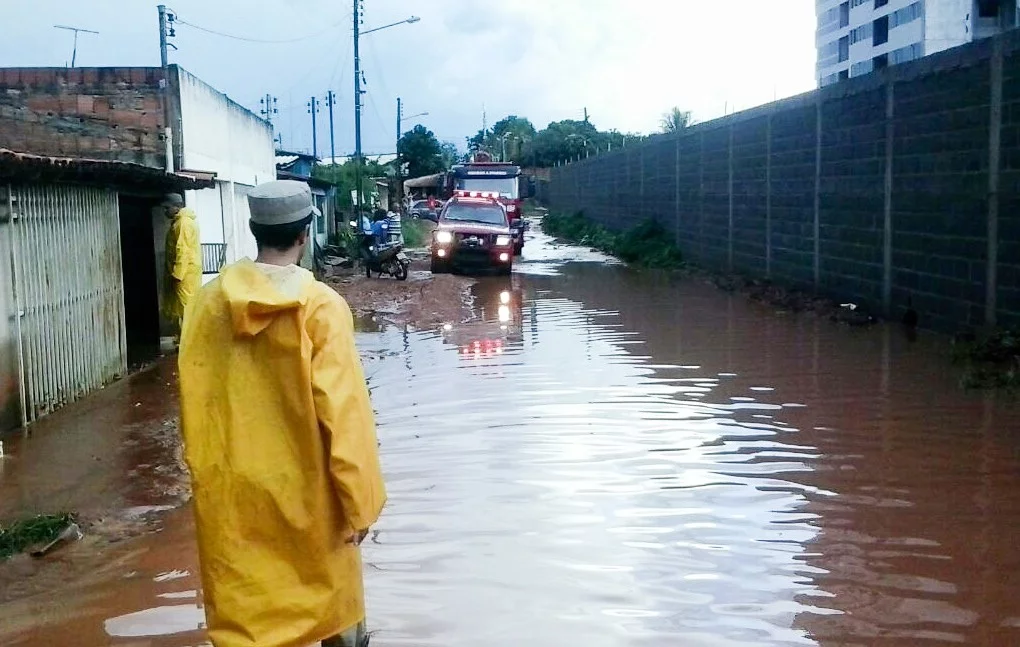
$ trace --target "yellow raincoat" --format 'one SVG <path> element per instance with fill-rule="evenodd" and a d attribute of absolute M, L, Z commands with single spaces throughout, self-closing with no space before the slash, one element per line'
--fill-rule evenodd
<path fill-rule="evenodd" d="M 199 291 L 185 321 L 179 359 L 185 457 L 191 474 L 209 636 L 216 647 L 304 647 L 348 630 L 365 618 L 360 549 L 349 541 L 356 530 L 366 530 L 377 520 L 385 501 L 372 409 L 362 367 L 354 343 L 352 312 L 342 298 L 301 267 L 270 268 L 245 260 L 224 269 L 219 277 Z"/>
<path fill-rule="evenodd" d="M 176 215 L 167 234 L 165 244 L 165 285 L 163 305 L 164 316 L 173 321 L 180 322 L 183 318 L 186 307 L 201 287 L 201 278 L 202 274 L 200 236 L 195 214 L 191 209 L 183 208 Z"/>

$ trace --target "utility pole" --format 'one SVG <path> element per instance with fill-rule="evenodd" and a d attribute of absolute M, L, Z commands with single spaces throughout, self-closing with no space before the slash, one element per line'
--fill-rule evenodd
<path fill-rule="evenodd" d="M 584 109 L 584 121 L 586 124 L 589 123 L 589 116 L 586 106 Z"/>
<path fill-rule="evenodd" d="M 311 115 L 312 121 L 313 155 L 317 160 L 317 118 L 319 101 L 316 97 L 312 96 L 308 104 L 308 110 Z"/>
<path fill-rule="evenodd" d="M 402 175 L 403 171 L 403 162 L 400 155 L 399 146 L 400 140 L 402 136 L 402 99 L 398 96 L 397 101 L 396 134 L 397 136 L 395 150 L 397 154 L 395 162 L 396 166 L 397 184 L 397 195 L 398 203 L 402 203 L 403 199 L 403 179 Z"/>
<path fill-rule="evenodd" d="M 331 164 L 335 164 L 336 157 L 335 152 L 334 113 L 334 108 L 336 96 L 332 90 L 327 91 L 327 104 L 329 116 L 330 138 Z"/>
<path fill-rule="evenodd" d="M 353 22 L 354 72 L 355 132 L 355 139 L 356 189 L 356 217 L 360 217 L 363 198 L 361 157 L 362 151 L 361 128 L 361 101 L 362 97 L 359 40 L 362 17 L 362 0 L 353 0 L 354 15 Z"/>
<path fill-rule="evenodd" d="M 98 35 L 100 32 L 81 28 L 61 25 L 54 25 L 55 28 L 74 32 L 73 50 L 71 63 L 70 67 L 75 67 L 76 59 L 76 54 L 78 37 L 78 33 L 81 32 Z"/>
<path fill-rule="evenodd" d="M 165 72 L 169 64 L 168 59 L 168 48 L 178 49 L 172 44 L 167 41 L 175 36 L 173 25 L 176 19 L 174 14 L 168 11 L 165 5 L 158 5 L 160 46 L 161 56 L 161 65 Z"/>
<path fill-rule="evenodd" d="M 158 5 L 159 25 L 160 48 L 161 56 L 161 65 L 165 70 L 168 65 L 167 36 L 167 15 L 166 6 L 161 4 L 162 5 Z"/>
<path fill-rule="evenodd" d="M 274 115 L 278 114 L 277 103 L 277 98 L 268 93 L 264 97 L 260 99 L 260 106 L 261 104 L 260 114 L 272 125 Z"/>
<path fill-rule="evenodd" d="M 178 145 L 173 136 L 173 128 L 177 122 L 175 118 L 171 113 L 169 95 L 169 77 L 168 47 L 176 47 L 169 43 L 168 39 L 174 36 L 173 23 L 175 19 L 174 15 L 167 11 L 166 6 L 158 4 L 159 33 L 162 77 L 160 81 L 160 97 L 164 116 L 165 166 L 167 172 L 172 173 L 178 163 Z"/>
<path fill-rule="evenodd" d="M 402 100 L 399 96 L 397 99 L 397 118 L 396 122 L 397 146 L 397 151 L 399 155 L 399 142 L 401 138 L 402 134 Z"/>

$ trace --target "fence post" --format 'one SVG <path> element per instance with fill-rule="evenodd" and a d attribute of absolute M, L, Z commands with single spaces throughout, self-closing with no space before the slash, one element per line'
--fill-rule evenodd
<path fill-rule="evenodd" d="M 816 146 L 815 169 L 814 209 L 813 232 L 813 262 L 814 282 L 815 290 L 820 287 L 820 227 L 822 143 L 822 92 L 818 91 L 816 95 Z"/>
<path fill-rule="evenodd" d="M 990 61 L 991 86 L 990 95 L 989 156 L 989 168 L 987 204 L 987 253 L 985 315 L 985 325 L 995 326 L 997 322 L 997 300 L 999 204 L 1002 112 L 1003 90 L 1003 39 L 997 36 L 993 41 L 993 49 Z"/>
<path fill-rule="evenodd" d="M 892 311 L 893 257 L 893 183 L 894 137 L 895 133 L 894 122 L 895 86 L 893 80 L 889 79 L 886 83 L 885 130 L 884 210 L 883 231 L 883 282 L 882 293 L 884 314 L 889 317 Z"/>
<path fill-rule="evenodd" d="M 674 170 L 675 186 L 675 202 L 674 206 L 675 212 L 675 244 L 679 249 L 681 240 L 681 213 L 680 170 L 681 148 L 681 141 L 682 137 L 680 133 L 677 133 L 676 138 Z"/>
<path fill-rule="evenodd" d="M 698 227 L 698 244 L 703 252 L 704 241 L 704 215 L 705 188 L 704 175 L 705 160 L 704 151 L 704 130 L 699 134 L 699 204 Z"/>
<path fill-rule="evenodd" d="M 765 248 L 766 278 L 771 278 L 772 274 L 771 264 L 772 266 L 772 124 L 775 105 L 773 103 L 773 109 L 769 111 L 766 123 L 766 214 L 765 233 L 766 237 Z"/>
<path fill-rule="evenodd" d="M 733 247 L 734 231 L 734 194 L 733 190 L 734 180 L 734 170 L 733 166 L 734 154 L 734 127 L 732 121 L 730 122 L 728 136 L 728 238 L 727 265 L 728 271 L 732 272 L 734 268 L 734 251 Z"/>

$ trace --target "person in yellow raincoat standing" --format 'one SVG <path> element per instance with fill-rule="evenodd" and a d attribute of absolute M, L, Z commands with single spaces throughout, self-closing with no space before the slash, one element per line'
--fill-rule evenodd
<path fill-rule="evenodd" d="M 202 275 L 200 235 L 196 217 L 193 211 L 185 207 L 183 199 L 179 194 L 168 194 L 163 204 L 166 216 L 172 221 L 165 240 L 165 274 L 163 304 L 163 314 L 169 320 L 176 323 L 179 330 L 188 304 L 200 288 Z"/>
<path fill-rule="evenodd" d="M 377 450 L 374 417 L 360 359 L 355 346 L 352 314 L 344 299 L 297 264 L 308 240 L 310 219 L 317 214 L 307 184 L 284 180 L 256 186 L 249 195 L 250 227 L 259 246 L 258 258 L 226 266 L 218 277 L 198 292 L 185 319 L 179 359 L 184 455 L 191 474 L 208 632 L 214 647 L 305 647 L 318 642 L 335 647 L 362 647 L 367 644 L 360 544 L 379 516 L 386 499 Z"/>

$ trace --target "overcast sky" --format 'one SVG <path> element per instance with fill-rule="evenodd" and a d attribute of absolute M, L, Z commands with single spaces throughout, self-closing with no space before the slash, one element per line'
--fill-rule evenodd
<path fill-rule="evenodd" d="M 403 97 L 406 115 L 429 111 L 421 121 L 441 138 L 464 148 L 464 138 L 481 128 L 483 104 L 490 124 L 509 113 L 529 117 L 539 129 L 558 119 L 582 119 L 585 107 L 597 128 L 644 132 L 657 131 L 660 115 L 674 105 L 691 110 L 700 121 L 735 111 L 814 88 L 814 1 L 806 0 L 364 0 L 364 30 L 418 15 L 422 21 L 373 33 L 362 38 L 362 66 L 368 84 L 362 125 L 365 153 L 393 152 L 396 133 L 396 97 Z M 251 43 L 214 36 L 179 23 L 170 58 L 246 107 L 257 110 L 265 92 L 278 96 L 280 113 L 275 120 L 286 148 L 311 149 L 311 126 L 306 104 L 313 93 L 322 101 L 319 135 L 319 155 L 328 155 L 329 139 L 324 95 L 330 88 L 339 95 L 335 114 L 337 155 L 353 150 L 352 3 L 344 0 L 174 0 L 168 4 L 182 20 L 209 29 L 253 39 L 298 41 L 286 43 Z M 0 26 L 0 66 L 62 66 L 70 62 L 73 35 L 53 28 L 54 23 L 98 30 L 100 35 L 79 35 L 78 66 L 159 65 L 156 3 L 139 0 L 3 0 L 5 19 Z"/>

